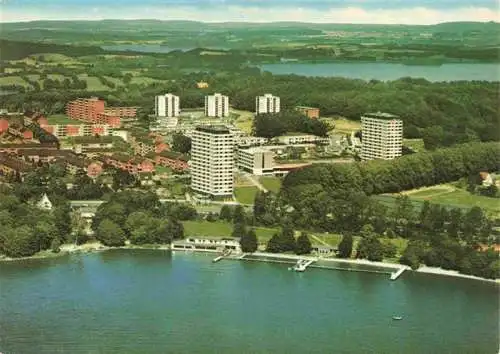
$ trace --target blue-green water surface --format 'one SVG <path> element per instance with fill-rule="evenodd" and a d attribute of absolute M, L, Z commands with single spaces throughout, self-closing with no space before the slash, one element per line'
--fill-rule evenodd
<path fill-rule="evenodd" d="M 304 274 L 287 271 L 288 264 L 234 261 L 226 260 L 213 264 L 209 255 L 170 253 L 166 251 L 135 251 L 115 250 L 96 254 L 74 255 L 54 259 L 5 262 L 0 264 L 0 352 L 5 353 L 496 353 L 498 349 L 498 287 L 492 283 L 405 272 L 397 281 L 391 282 L 386 274 L 360 273 L 309 268 Z M 403 315 L 403 321 L 392 321 L 393 315 Z"/>

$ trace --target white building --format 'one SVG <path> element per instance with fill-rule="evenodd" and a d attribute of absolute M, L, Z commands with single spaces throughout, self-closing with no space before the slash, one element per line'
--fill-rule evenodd
<path fill-rule="evenodd" d="M 155 98 L 155 115 L 158 117 L 175 117 L 179 116 L 180 110 L 180 102 L 179 97 L 169 93 L 168 94 L 157 96 Z"/>
<path fill-rule="evenodd" d="M 263 96 L 257 96 L 256 99 L 256 114 L 279 113 L 280 111 L 280 98 L 271 94 L 266 94 Z"/>
<path fill-rule="evenodd" d="M 242 135 L 242 136 L 237 137 L 236 142 L 237 145 L 242 147 L 246 146 L 247 147 L 253 146 L 262 145 L 266 144 L 269 140 L 269 139 L 263 137 L 259 137 L 246 135 Z"/>
<path fill-rule="evenodd" d="M 191 133 L 192 145 L 190 167 L 191 165 L 191 187 L 193 191 L 208 195 L 220 199 L 232 197 L 234 186 L 234 149 L 235 143 L 233 135 L 227 127 L 220 125 L 212 125 L 210 126 L 199 126 Z"/>
<path fill-rule="evenodd" d="M 37 206 L 39 209 L 46 210 L 52 210 L 53 204 L 52 206 L 52 202 L 49 199 L 46 193 L 44 193 L 41 199 L 38 201 Z"/>
<path fill-rule="evenodd" d="M 242 170 L 250 173 L 256 175 L 273 175 L 274 169 L 274 153 L 270 150 L 259 147 L 253 147 L 246 149 L 238 149 L 238 168 Z"/>
<path fill-rule="evenodd" d="M 205 96 L 205 116 L 210 117 L 227 117 L 229 114 L 229 100 L 228 96 L 225 96 L 218 93 L 213 94 L 215 95 Z"/>
<path fill-rule="evenodd" d="M 362 136 L 361 159 L 366 160 L 380 159 L 387 160 L 393 159 L 402 155 L 403 123 L 396 115 L 378 112 L 366 114 L 361 117 L 362 129 Z"/>
<path fill-rule="evenodd" d="M 312 144 L 316 143 L 323 144 L 328 144 L 329 142 L 329 138 L 327 137 L 323 137 L 312 135 L 290 135 L 286 136 L 282 136 L 274 138 L 273 140 L 282 144 L 288 145 L 307 144 Z"/>

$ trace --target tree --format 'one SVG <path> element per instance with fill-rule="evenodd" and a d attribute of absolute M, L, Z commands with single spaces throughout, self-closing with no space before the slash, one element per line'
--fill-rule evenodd
<path fill-rule="evenodd" d="M 233 230 L 231 236 L 232 237 L 236 238 L 240 238 L 246 235 L 247 231 L 245 225 L 242 223 L 235 223 L 233 227 Z"/>
<path fill-rule="evenodd" d="M 60 251 L 61 242 L 59 238 L 57 237 L 51 241 L 51 243 L 50 247 L 53 253 L 59 253 Z"/>
<path fill-rule="evenodd" d="M 54 224 L 43 220 L 39 220 L 36 224 L 34 231 L 35 236 L 37 237 L 38 243 L 38 251 L 42 250 L 47 249 L 51 246 L 52 241 L 57 238 L 59 233 Z"/>
<path fill-rule="evenodd" d="M 105 245 L 112 247 L 123 246 L 125 243 L 125 233 L 116 223 L 109 219 L 105 219 L 99 223 L 96 234 L 96 238 Z"/>
<path fill-rule="evenodd" d="M 255 252 L 258 248 L 258 241 L 254 229 L 250 229 L 240 237 L 240 245 L 242 249 L 243 252 L 247 253 L 251 253 Z"/>
<path fill-rule="evenodd" d="M 219 217 L 221 220 L 230 221 L 232 220 L 232 212 L 231 208 L 227 205 L 223 205 L 220 211 L 220 213 Z"/>
<path fill-rule="evenodd" d="M 3 250 L 5 254 L 9 257 L 23 257 L 30 256 L 36 253 L 39 248 L 37 239 L 34 233 L 28 226 L 21 226 L 14 228 L 7 228 L 6 230 L 2 230 L 3 236 Z"/>
<path fill-rule="evenodd" d="M 311 253 L 312 248 L 311 243 L 308 236 L 305 232 L 302 232 L 299 237 L 298 237 L 296 242 L 295 253 L 298 255 L 307 254 Z"/>
<path fill-rule="evenodd" d="M 357 254 L 357 258 L 366 258 L 371 261 L 382 261 L 384 256 L 384 249 L 382 244 L 373 231 L 373 227 L 370 225 L 365 225 L 361 232 L 362 238 L 358 245 Z"/>
<path fill-rule="evenodd" d="M 341 242 L 339 244 L 338 249 L 338 253 L 339 257 L 344 258 L 350 258 L 352 253 L 353 247 L 353 238 L 351 234 L 350 233 L 346 233 L 342 238 Z"/>
<path fill-rule="evenodd" d="M 266 248 L 266 252 L 274 253 L 278 253 L 282 252 L 282 251 L 279 233 L 275 233 L 268 242 Z"/>
<path fill-rule="evenodd" d="M 243 224 L 246 222 L 246 217 L 244 208 L 240 205 L 238 205 L 234 208 L 233 215 L 233 223 L 236 224 L 240 223 Z"/>
<path fill-rule="evenodd" d="M 65 240 L 69 239 L 71 232 L 72 228 L 71 213 L 71 208 L 68 202 L 63 204 L 55 207 L 53 211 L 54 221 L 60 240 Z"/>
<path fill-rule="evenodd" d="M 176 219 L 169 219 L 168 223 L 167 224 L 167 235 L 172 239 L 183 239 L 184 237 L 184 229 L 183 224 Z M 168 242 L 163 242 L 166 243 Z"/>
<path fill-rule="evenodd" d="M 410 266 L 414 270 L 419 269 L 421 259 L 424 253 L 424 248 L 423 244 L 419 241 L 410 241 L 407 246 L 402 255 L 400 259 L 400 263 L 406 265 Z"/>
<path fill-rule="evenodd" d="M 191 150 L 191 138 L 190 138 L 186 136 L 181 133 L 175 133 L 172 137 L 172 149 L 177 152 L 185 154 L 190 152 Z"/>
<path fill-rule="evenodd" d="M 296 250 L 295 249 L 295 245 L 296 241 L 294 235 L 294 231 L 291 224 L 289 222 L 285 222 L 284 226 L 282 228 L 279 239 L 281 244 L 281 248 L 282 252 L 287 252 Z"/>

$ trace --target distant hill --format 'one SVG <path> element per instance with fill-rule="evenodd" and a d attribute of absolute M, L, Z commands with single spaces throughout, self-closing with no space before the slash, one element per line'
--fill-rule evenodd
<path fill-rule="evenodd" d="M 31 55 L 36 54 L 50 53 L 61 54 L 71 57 L 75 57 L 89 55 L 102 54 L 106 52 L 100 47 L 86 46 L 77 46 L 53 44 L 49 43 L 15 41 L 0 39 L 0 60 L 15 60 L 22 59 Z"/>

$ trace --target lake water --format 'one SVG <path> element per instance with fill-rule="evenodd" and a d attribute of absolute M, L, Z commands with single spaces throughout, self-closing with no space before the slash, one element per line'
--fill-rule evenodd
<path fill-rule="evenodd" d="M 492 63 L 450 63 L 439 66 L 425 65 L 407 65 L 396 63 L 381 63 L 351 62 L 349 63 L 319 63 L 315 64 L 297 63 L 288 63 L 270 64 L 262 65 L 260 69 L 276 74 L 293 74 L 305 76 L 336 77 L 343 77 L 355 79 L 372 80 L 372 79 L 384 81 L 394 80 L 404 77 L 423 78 L 429 81 L 454 81 L 463 80 L 470 81 L 475 80 L 496 81 L 500 81 L 500 65 Z"/>
<path fill-rule="evenodd" d="M 309 269 L 303 273 L 290 272 L 284 264 L 224 260 L 214 264 L 208 255 L 172 253 L 165 251 L 137 251 L 116 250 L 96 254 L 64 256 L 60 258 L 0 263 L 0 352 L 7 353 L 474 353 L 496 353 L 498 349 L 498 286 L 490 283 L 406 272 L 397 281 L 389 282 L 388 275 L 315 269 Z M 392 321 L 393 314 L 405 316 L 402 321 Z"/>

